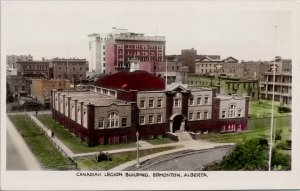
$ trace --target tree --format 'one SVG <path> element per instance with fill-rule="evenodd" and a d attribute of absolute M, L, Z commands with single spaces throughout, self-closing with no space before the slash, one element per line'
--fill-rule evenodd
<path fill-rule="evenodd" d="M 263 139 L 252 139 L 236 145 L 236 146 L 230 154 L 224 157 L 222 161 L 220 162 L 215 163 L 206 167 L 205 169 L 208 170 L 226 170 L 230 171 L 245 170 L 267 170 L 268 166 L 268 162 L 267 158 L 268 154 L 268 144 L 267 140 Z"/>

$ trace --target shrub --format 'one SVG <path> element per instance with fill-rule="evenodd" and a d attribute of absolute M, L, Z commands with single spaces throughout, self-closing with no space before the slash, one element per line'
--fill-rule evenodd
<path fill-rule="evenodd" d="M 291 112 L 291 109 L 287 107 L 279 106 L 278 109 L 278 113 L 287 113 Z"/>
<path fill-rule="evenodd" d="M 279 153 L 277 149 L 273 149 L 272 156 L 272 168 L 275 170 L 290 170 L 291 168 L 291 160 L 290 156 L 280 153 Z"/>
<path fill-rule="evenodd" d="M 275 140 L 281 140 L 282 136 L 281 133 L 282 135 L 282 128 L 278 129 L 276 129 L 275 136 Z"/>
<path fill-rule="evenodd" d="M 245 142 L 237 144 L 233 151 L 227 156 L 225 156 L 221 162 L 211 164 L 204 168 L 204 170 L 266 170 L 268 166 L 267 159 L 267 153 L 268 145 L 266 140 L 262 139 L 252 139 Z"/>

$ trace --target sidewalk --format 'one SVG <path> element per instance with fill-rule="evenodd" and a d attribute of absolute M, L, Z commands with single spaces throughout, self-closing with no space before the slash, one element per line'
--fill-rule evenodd
<path fill-rule="evenodd" d="M 184 146 L 182 148 L 174 149 L 157 153 L 139 158 L 139 163 L 143 163 L 145 161 L 155 157 L 168 154 L 186 150 L 194 150 L 196 151 L 210 149 L 218 147 L 234 145 L 231 143 L 214 143 L 198 140 L 193 140 L 191 141 L 187 141 L 174 143 L 168 144 L 169 146 L 172 145 L 180 145 Z M 112 169 L 109 170 L 112 171 L 121 171 L 127 168 L 136 164 L 137 164 L 137 160 L 133 160 L 118 166 Z"/>

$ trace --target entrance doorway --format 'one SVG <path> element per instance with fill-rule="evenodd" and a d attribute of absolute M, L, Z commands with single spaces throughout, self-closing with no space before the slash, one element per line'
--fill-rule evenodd
<path fill-rule="evenodd" d="M 182 115 L 177 115 L 172 118 L 174 119 L 171 119 L 171 127 L 170 131 L 173 132 L 180 131 L 184 131 L 185 129 L 185 120 L 186 120 L 184 116 Z"/>

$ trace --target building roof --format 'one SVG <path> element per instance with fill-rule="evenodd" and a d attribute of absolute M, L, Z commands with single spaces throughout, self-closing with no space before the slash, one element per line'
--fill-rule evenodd
<path fill-rule="evenodd" d="M 76 100 L 79 102 L 84 102 L 85 105 L 90 104 L 92 104 L 96 106 L 108 106 L 112 104 L 119 105 L 126 105 L 130 104 L 125 101 L 120 100 L 116 98 L 105 95 L 100 94 L 98 93 L 87 91 L 81 91 L 67 92 L 65 91 L 60 93 L 62 93 L 62 95 L 67 95 L 71 97 L 71 100 Z"/>
<path fill-rule="evenodd" d="M 96 86 L 112 89 L 120 89 L 128 91 L 128 90 L 147 91 L 164 90 L 165 88 L 165 82 L 164 80 L 145 71 L 139 70 L 137 70 L 133 72 L 120 72 L 106 76 L 105 76 L 101 78 L 97 81 L 95 83 Z"/>

